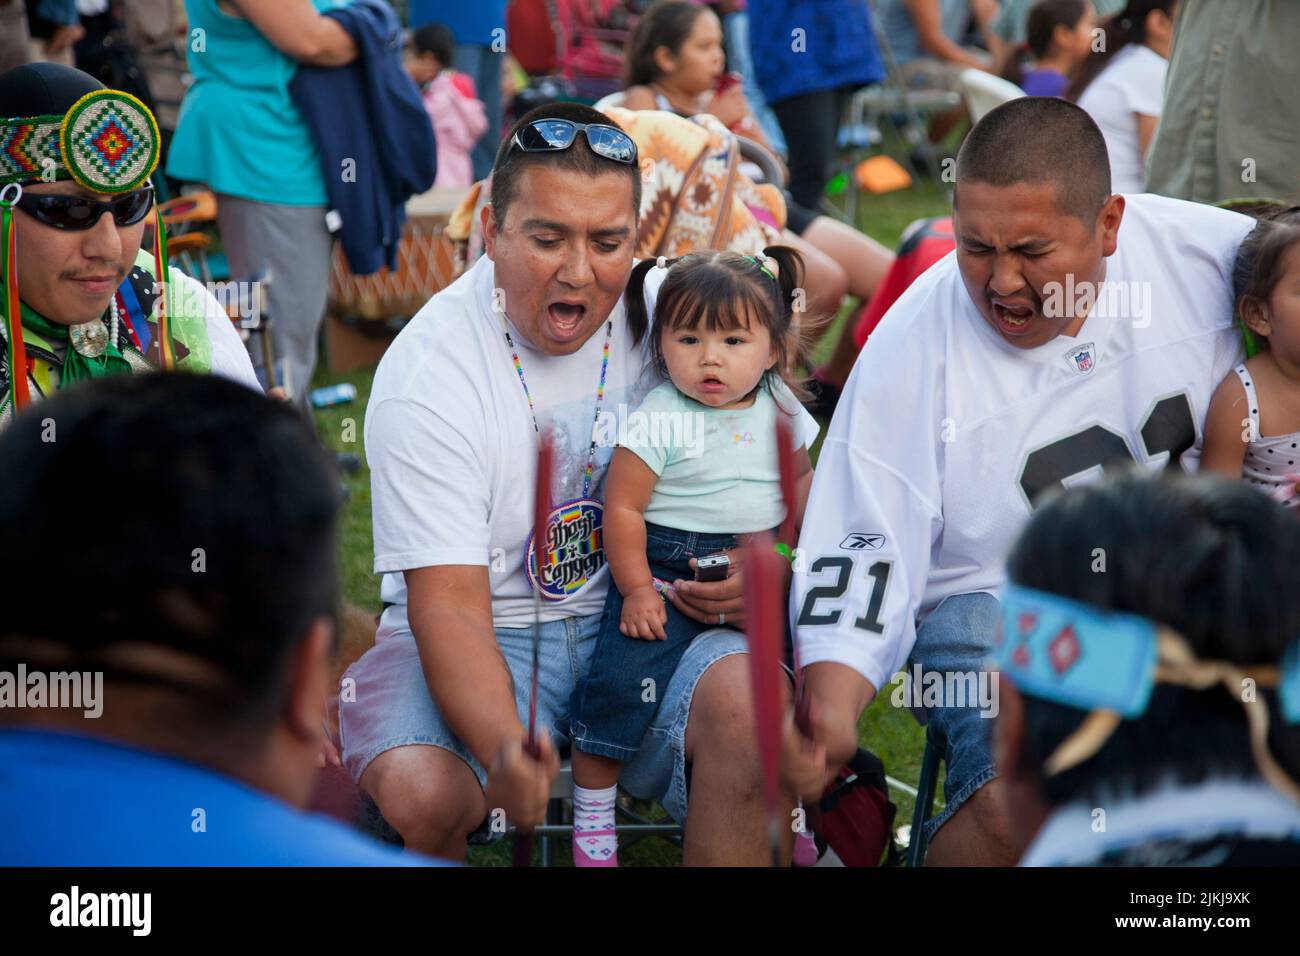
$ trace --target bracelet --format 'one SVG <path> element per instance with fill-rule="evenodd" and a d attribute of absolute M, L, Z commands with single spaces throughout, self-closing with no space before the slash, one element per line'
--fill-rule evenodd
<path fill-rule="evenodd" d="M 794 555 L 793 551 L 789 545 L 783 542 L 776 542 L 773 547 L 774 552 L 783 557 L 793 565 L 794 560 Z"/>

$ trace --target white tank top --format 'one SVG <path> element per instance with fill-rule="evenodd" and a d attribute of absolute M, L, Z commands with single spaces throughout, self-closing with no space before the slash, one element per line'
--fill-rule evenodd
<path fill-rule="evenodd" d="M 1246 393 L 1253 440 L 1247 446 L 1242 473 L 1244 480 L 1273 495 L 1289 484 L 1286 476 L 1300 474 L 1300 433 L 1282 436 L 1263 436 L 1260 428 L 1259 403 L 1251 374 L 1243 364 L 1234 368 Z M 1300 494 L 1288 498 L 1284 503 L 1289 507 L 1300 506 Z"/>

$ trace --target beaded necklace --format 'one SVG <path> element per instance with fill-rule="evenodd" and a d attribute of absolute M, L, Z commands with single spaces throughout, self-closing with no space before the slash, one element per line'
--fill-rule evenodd
<path fill-rule="evenodd" d="M 592 481 L 596 444 L 596 428 L 604 396 L 612 335 L 613 323 L 610 319 L 606 324 L 607 332 L 603 348 L 601 369 L 596 398 L 592 429 L 592 437 L 583 471 L 583 489 L 582 498 L 589 498 Z M 540 429 L 535 412 L 535 407 L 518 352 L 509 331 L 504 314 L 501 312 L 502 331 L 513 360 L 515 368 L 529 407 L 536 434 L 540 441 Z"/>

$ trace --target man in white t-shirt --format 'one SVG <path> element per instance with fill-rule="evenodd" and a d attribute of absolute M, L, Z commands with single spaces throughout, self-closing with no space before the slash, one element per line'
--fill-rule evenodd
<path fill-rule="evenodd" d="M 553 501 L 556 548 L 545 548 L 537 726 L 566 730 L 570 694 L 594 647 L 609 580 L 598 533 L 604 475 L 613 449 L 596 441 L 660 380 L 648 367 L 647 338 L 631 339 L 621 298 L 632 268 L 640 188 L 635 146 L 610 128 L 578 130 L 572 124 L 609 124 L 603 115 L 571 103 L 537 109 L 520 120 L 499 151 L 484 226 L 487 255 L 427 304 L 395 341 L 378 368 L 367 412 L 365 438 L 372 475 L 375 560 L 385 606 L 375 646 L 348 671 L 340 704 L 344 764 L 410 846 L 451 859 L 464 858 L 467 837 L 477 829 L 501 830 L 500 808 L 509 822 L 531 827 L 542 819 L 558 762 L 545 733 L 540 760 L 523 752 L 529 706 L 533 604 L 529 556 L 538 430 L 550 430 L 556 442 Z M 692 643 L 667 687 L 648 688 L 659 704 L 639 753 L 624 768 L 621 784 L 639 796 L 657 799 L 680 821 L 686 817 L 688 763 L 691 814 L 683 851 L 686 863 L 741 864 L 765 861 L 763 809 L 743 634 L 729 628 L 706 631 Z M 680 611 L 705 624 L 744 624 L 740 575 L 715 583 L 684 582 L 672 599 Z"/>
<path fill-rule="evenodd" d="M 959 153 L 953 221 L 959 248 L 925 272 L 888 311 L 858 361 L 820 454 L 802 531 L 791 604 L 809 688 L 822 716 L 819 733 L 831 765 L 852 753 L 859 713 L 906 663 L 910 682 L 893 684 L 891 702 L 926 712 L 932 730 L 947 743 L 946 808 L 928 824 L 931 863 L 1012 863 L 1007 818 L 988 739 L 997 688 L 983 661 L 991 638 L 1007 549 L 1041 494 L 1138 463 L 1150 468 L 1195 468 L 1208 400 L 1241 348 L 1232 323 L 1231 261 L 1252 221 L 1215 208 L 1151 196 L 1112 195 L 1104 141 L 1094 122 L 1078 107 L 1055 98 L 1022 98 L 992 110 L 972 131 Z M 1103 574 L 1107 555 L 1093 552 L 1087 558 Z"/>

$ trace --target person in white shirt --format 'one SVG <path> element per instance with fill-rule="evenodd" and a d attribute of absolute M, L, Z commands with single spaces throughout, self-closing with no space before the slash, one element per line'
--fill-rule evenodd
<path fill-rule="evenodd" d="M 1065 95 L 1089 113 L 1102 131 L 1110 157 L 1112 188 L 1117 193 L 1143 193 L 1145 186 L 1145 160 L 1161 114 L 1168 61 L 1173 44 L 1174 22 L 1180 0 L 1129 0 L 1124 9 L 1104 22 L 1104 34 L 1097 49 L 1084 62 Z"/>
<path fill-rule="evenodd" d="M 958 156 L 953 221 L 959 247 L 924 273 L 888 311 L 859 358 L 821 451 L 799 544 L 791 607 L 807 680 L 822 717 L 818 731 L 832 765 L 854 752 L 859 713 L 905 664 L 919 668 L 920 687 L 897 686 L 891 699 L 899 706 L 918 703 L 927 673 L 979 677 L 992 632 L 1006 551 L 1040 495 L 1138 462 L 1152 469 L 1195 467 L 1209 396 L 1242 352 L 1231 309 L 1231 261 L 1252 220 L 1223 210 L 1154 196 L 1112 195 L 1104 140 L 1093 121 L 1077 106 L 1055 98 L 1022 98 L 997 107 L 971 131 Z M 931 863 L 1012 862 L 1005 809 L 994 765 L 978 700 L 921 698 L 931 723 L 947 744 L 946 809 L 928 823 Z"/>
<path fill-rule="evenodd" d="M 376 374 L 364 428 L 372 481 L 375 564 L 385 605 L 375 645 L 345 674 L 340 710 L 343 763 L 411 848 L 463 860 L 468 836 L 478 828 L 499 832 L 500 815 L 526 829 L 541 822 L 559 764 L 545 729 L 568 729 L 570 693 L 591 659 L 610 582 L 601 535 L 603 484 L 621 421 L 662 378 L 649 369 L 648 338 L 631 333 L 622 296 L 632 270 L 640 184 L 635 145 L 602 114 L 574 104 L 555 104 L 524 115 L 499 148 L 484 225 L 487 255 L 421 310 L 388 350 Z M 694 638 L 666 686 L 656 688 L 658 707 L 636 757 L 624 766 L 620 783 L 634 794 L 659 800 L 676 819 L 685 821 L 691 767 L 684 860 L 701 864 L 762 864 L 766 858 L 764 811 L 744 638 L 738 630 L 713 628 Z M 677 609 L 700 624 L 743 626 L 742 574 L 713 583 L 686 581 L 670 596 Z M 553 533 L 540 555 L 531 538 L 538 435 L 545 430 L 555 438 Z M 537 711 L 542 753 L 536 760 L 523 750 L 530 703 L 533 593 L 529 569 L 540 564 L 543 603 Z M 647 294 L 649 311 L 664 270 L 655 270 Z"/>

